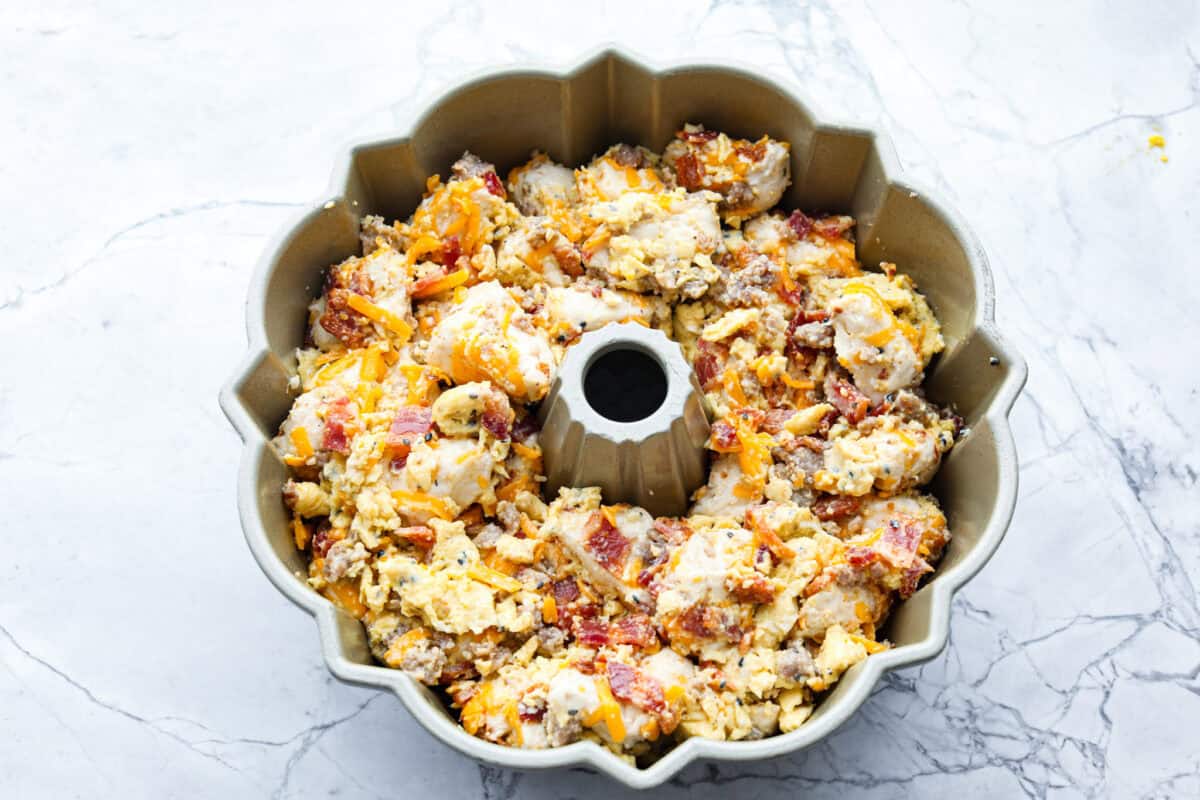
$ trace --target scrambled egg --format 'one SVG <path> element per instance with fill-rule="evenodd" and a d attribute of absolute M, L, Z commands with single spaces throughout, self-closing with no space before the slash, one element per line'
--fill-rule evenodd
<path fill-rule="evenodd" d="M 636 291 L 656 291 L 671 299 L 679 298 L 692 299 L 702 296 L 720 275 L 711 257 L 722 240 L 715 204 L 717 197 L 714 193 L 690 193 L 677 189 L 654 194 L 629 190 L 609 202 L 599 202 L 587 207 L 585 216 L 597 229 L 582 246 L 584 260 L 590 270 L 613 286 Z"/>
<path fill-rule="evenodd" d="M 831 432 L 830 445 L 826 451 L 824 468 L 815 475 L 814 484 L 819 490 L 854 496 L 864 495 L 875 488 L 881 491 L 894 492 L 928 482 L 936 471 L 942 455 L 952 444 L 953 424 L 947 420 L 938 420 L 928 427 L 917 421 L 904 420 L 892 414 L 874 418 L 854 430 L 843 426 Z"/>
<path fill-rule="evenodd" d="M 307 558 L 309 585 L 363 623 L 374 658 L 444 692 L 470 734 L 513 747 L 544 748 L 591 740 L 629 759 L 652 759 L 683 738 L 753 739 L 797 729 L 846 670 L 888 646 L 877 634 L 891 607 L 920 589 L 950 542 L 949 524 L 934 498 L 921 492 L 954 442 L 962 420 L 926 400 L 917 389 L 930 360 L 943 346 L 938 322 L 917 288 L 890 263 L 866 273 L 856 259 L 852 218 L 776 210 L 790 180 L 790 146 L 766 136 L 748 141 L 687 124 L 660 155 L 621 143 L 574 170 L 537 152 L 502 181 L 493 166 L 468 153 L 453 165 L 447 182 L 431 176 L 422 202 L 408 220 L 362 219 L 363 255 L 333 265 L 309 311 L 307 343 L 296 353 L 295 400 L 273 443 L 290 474 L 280 493 L 292 516 L 290 535 Z M 711 421 L 709 477 L 682 518 L 659 518 L 590 487 L 569 487 L 546 497 L 536 415 L 565 351 L 589 331 L 630 319 L 667 332 L 693 363 Z"/>

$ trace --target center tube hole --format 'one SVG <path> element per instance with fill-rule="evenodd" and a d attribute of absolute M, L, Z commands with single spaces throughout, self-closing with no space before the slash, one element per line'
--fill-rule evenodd
<path fill-rule="evenodd" d="M 666 397 L 668 388 L 667 377 L 662 367 L 656 359 L 639 349 L 627 347 L 612 350 L 600 356 L 589 365 L 584 376 L 584 396 L 594 410 L 609 420 L 626 423 L 639 421 L 652 415 L 662 404 Z"/>

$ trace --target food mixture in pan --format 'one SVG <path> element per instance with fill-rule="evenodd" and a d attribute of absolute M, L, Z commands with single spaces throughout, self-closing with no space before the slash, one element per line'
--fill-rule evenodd
<path fill-rule="evenodd" d="M 789 144 L 765 137 L 750 142 L 687 124 L 660 154 L 622 143 L 574 170 L 539 153 L 501 179 L 492 165 L 468 153 L 453 165 L 448 179 L 429 177 L 425 197 L 408 221 L 361 220 L 363 255 L 329 267 L 322 295 L 311 306 L 307 345 L 298 352 L 297 398 L 274 443 L 293 473 L 283 488 L 297 547 L 309 554 L 310 586 L 362 621 L 377 660 L 442 690 L 468 733 L 513 747 L 547 748 L 590 739 L 627 758 L 651 758 L 682 738 L 754 739 L 797 729 L 847 668 L 890 646 L 877 635 L 893 603 L 912 594 L 939 558 L 951 534 L 936 499 L 921 491 L 955 441 L 961 421 L 927 401 L 919 388 L 927 362 L 944 347 L 938 323 L 911 280 L 887 262 L 868 272 L 857 262 L 853 218 L 777 208 L 789 180 Z M 666 331 L 694 365 L 712 424 L 710 474 L 684 518 L 657 518 L 584 485 L 544 496 L 536 411 L 566 350 L 587 332 L 625 320 Z"/>

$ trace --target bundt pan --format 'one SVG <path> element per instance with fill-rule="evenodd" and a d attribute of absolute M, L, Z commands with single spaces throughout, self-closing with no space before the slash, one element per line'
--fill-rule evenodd
<path fill-rule="evenodd" d="M 931 659 L 946 645 L 952 594 L 982 567 L 1001 541 L 1013 511 L 1017 488 L 1017 459 L 1006 416 L 1027 376 L 1023 361 L 1000 337 L 993 322 L 993 286 L 984 252 L 956 214 L 904 177 L 886 139 L 866 128 L 831 123 L 800 98 L 798 89 L 764 78 L 748 67 L 690 64 L 659 68 L 609 48 L 566 70 L 504 69 L 461 83 L 393 138 L 353 145 L 339 159 L 328 194 L 299 215 L 267 249 L 248 289 L 247 320 L 250 354 L 220 394 L 221 406 L 245 442 L 238 482 L 239 511 L 247 542 L 263 571 L 282 593 L 316 618 L 325 659 L 332 673 L 345 682 L 391 690 L 435 737 L 478 760 L 516 769 L 589 766 L 633 787 L 656 786 L 696 759 L 752 760 L 798 751 L 826 737 L 862 704 L 885 671 Z M 427 175 L 443 172 L 466 148 L 497 165 L 501 174 L 525 160 L 535 146 L 562 163 L 579 164 L 618 140 L 660 150 L 686 120 L 750 139 L 765 134 L 791 143 L 791 185 L 782 207 L 848 213 L 856 217 L 859 254 L 864 266 L 890 260 L 918 282 L 942 323 L 946 349 L 928 371 L 927 391 L 933 401 L 951 406 L 966 419 L 969 430 L 945 460 L 933 486 L 955 535 L 937 572 L 915 595 L 898 605 L 883 633 L 895 646 L 851 668 L 799 730 L 758 741 L 724 742 L 690 739 L 646 767 L 634 767 L 589 741 L 537 752 L 508 748 L 472 737 L 457 724 L 436 694 L 402 673 L 373 663 L 361 624 L 306 586 L 303 555 L 294 548 L 280 489 L 287 470 L 268 442 L 293 402 L 287 386 L 304 333 L 307 304 L 320 288 L 323 268 L 359 253 L 358 220 L 365 212 L 405 219 L 419 203 Z"/>

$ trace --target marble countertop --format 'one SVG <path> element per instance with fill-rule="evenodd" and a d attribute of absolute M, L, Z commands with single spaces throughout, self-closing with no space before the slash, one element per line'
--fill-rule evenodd
<path fill-rule="evenodd" d="M 620 793 L 607 778 L 576 772 L 517 774 L 475 764 L 431 739 L 391 696 L 337 684 L 321 663 L 314 624 L 269 585 L 246 550 L 233 506 L 238 440 L 216 406 L 216 391 L 245 352 L 242 304 L 250 272 L 267 237 L 299 206 L 322 193 L 340 143 L 395 128 L 450 80 L 484 67 L 520 61 L 569 62 L 606 40 L 658 58 L 735 58 L 799 83 L 822 109 L 886 129 L 911 175 L 942 193 L 972 224 L 988 250 L 996 277 L 998 323 L 1029 361 L 1030 381 L 1012 414 L 1022 467 L 1020 500 L 1008 537 L 991 563 L 956 599 L 950 646 L 928 665 L 892 674 L 849 723 L 814 749 L 769 763 L 694 765 L 657 793 L 658 797 L 1159 796 L 1200 795 L 1200 530 L 1195 519 L 1200 450 L 1188 413 L 1200 386 L 1185 362 L 1197 337 L 1200 146 L 1200 17 L 1191 2 L 1110 4 L 1032 2 L 986 3 L 612 3 L 585 13 L 562 3 L 358 3 L 339 13 L 323 3 L 272 2 L 251 15 L 224 4 L 112 2 L 4 4 L 0 11 L 0 194 L 4 252 L 0 270 L 0 474 L 6 518 L 0 573 L 0 791 L 4 797 L 559 797 L 602 798 Z"/>

